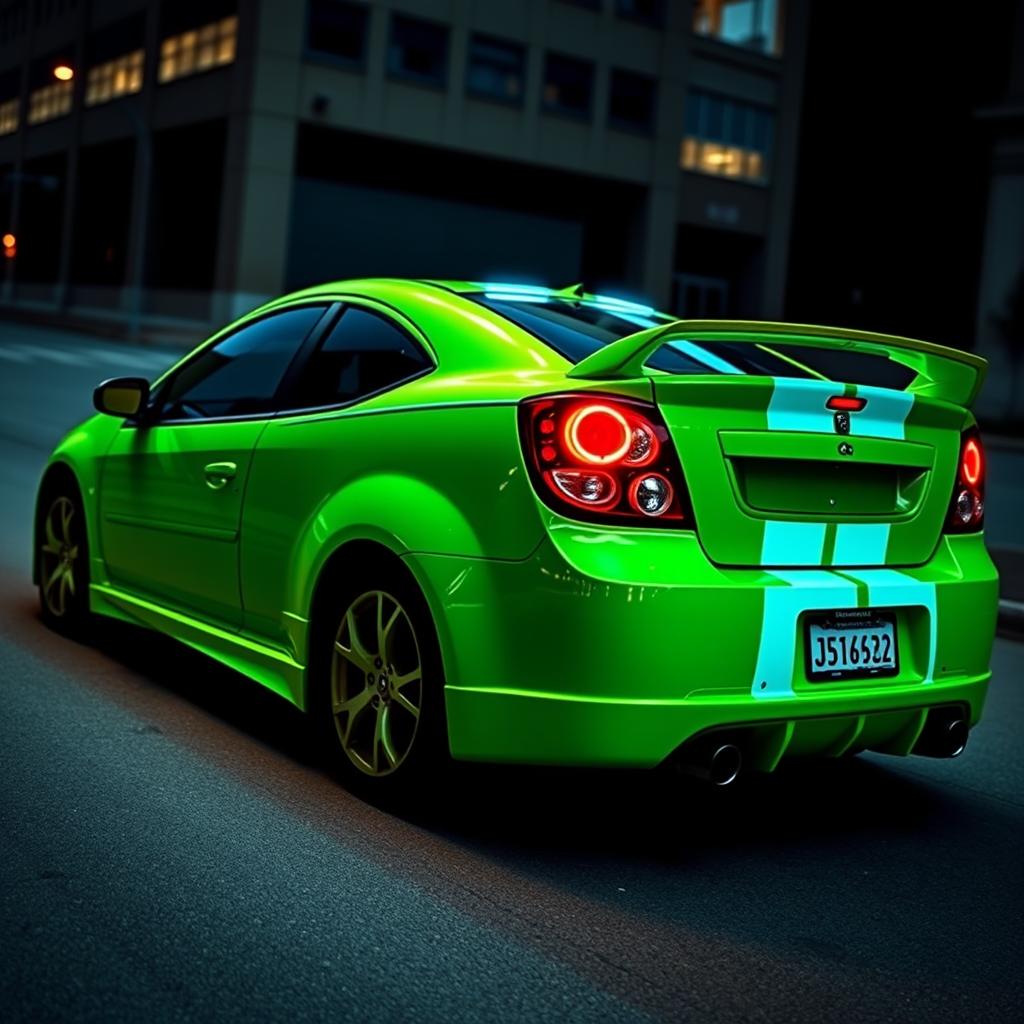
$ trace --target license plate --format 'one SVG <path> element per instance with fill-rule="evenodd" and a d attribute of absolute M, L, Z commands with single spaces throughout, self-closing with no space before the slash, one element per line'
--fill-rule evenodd
<path fill-rule="evenodd" d="M 843 609 L 809 617 L 806 623 L 806 665 L 808 678 L 813 681 L 840 679 L 890 676 L 898 673 L 898 653 L 895 615 L 868 609 Z"/>

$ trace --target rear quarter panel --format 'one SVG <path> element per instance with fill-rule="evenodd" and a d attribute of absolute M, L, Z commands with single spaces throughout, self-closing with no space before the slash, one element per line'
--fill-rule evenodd
<path fill-rule="evenodd" d="M 352 409 L 282 418 L 269 424 L 255 452 L 243 510 L 240 566 L 246 630 L 304 659 L 304 627 L 317 577 L 329 556 L 349 540 L 374 540 L 400 555 L 420 552 L 513 560 L 526 558 L 540 543 L 543 527 L 518 444 L 515 403 L 462 404 L 439 407 L 382 410 L 371 402 Z"/>

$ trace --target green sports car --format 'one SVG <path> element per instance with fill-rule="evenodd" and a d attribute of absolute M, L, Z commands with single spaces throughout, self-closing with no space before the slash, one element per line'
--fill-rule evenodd
<path fill-rule="evenodd" d="M 651 767 L 669 762 L 727 784 L 744 765 L 766 772 L 791 755 L 835 757 L 864 750 L 955 757 L 983 710 L 997 610 L 997 576 L 983 542 L 985 458 L 970 406 L 984 378 L 984 359 L 924 342 L 845 329 L 761 322 L 679 321 L 636 303 L 583 292 L 512 284 L 376 279 L 322 285 L 269 303 L 217 333 L 155 382 L 121 377 L 95 389 L 96 415 L 67 434 L 49 461 L 38 492 L 34 570 L 46 621 L 85 636 L 91 614 L 115 617 L 167 633 L 265 685 L 312 715 L 343 774 L 378 791 L 404 787 L 444 760 Z"/>

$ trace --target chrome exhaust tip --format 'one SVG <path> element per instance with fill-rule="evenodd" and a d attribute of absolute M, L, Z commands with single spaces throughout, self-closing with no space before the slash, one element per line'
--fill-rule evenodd
<path fill-rule="evenodd" d="M 714 786 L 727 786 L 738 780 L 742 767 L 742 754 L 739 747 L 730 743 L 725 743 L 718 746 L 712 753 L 708 766 L 708 779 Z"/>
<path fill-rule="evenodd" d="M 912 752 L 918 755 L 942 758 L 954 758 L 960 756 L 966 748 L 969 734 L 968 722 L 957 713 L 932 714 L 929 718 L 921 735 Z"/>
<path fill-rule="evenodd" d="M 683 748 L 675 762 L 678 770 L 683 773 L 700 779 L 716 787 L 724 787 L 733 784 L 741 775 L 743 760 L 742 753 L 738 745 L 711 737 L 703 739 L 692 745 Z"/>

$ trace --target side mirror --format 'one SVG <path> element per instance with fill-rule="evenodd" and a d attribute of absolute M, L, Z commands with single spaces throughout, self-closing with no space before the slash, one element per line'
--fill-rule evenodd
<path fill-rule="evenodd" d="M 94 389 L 93 404 L 99 412 L 123 418 L 136 417 L 145 407 L 149 397 L 149 384 L 144 378 L 132 377 L 120 377 L 104 381 Z"/>

